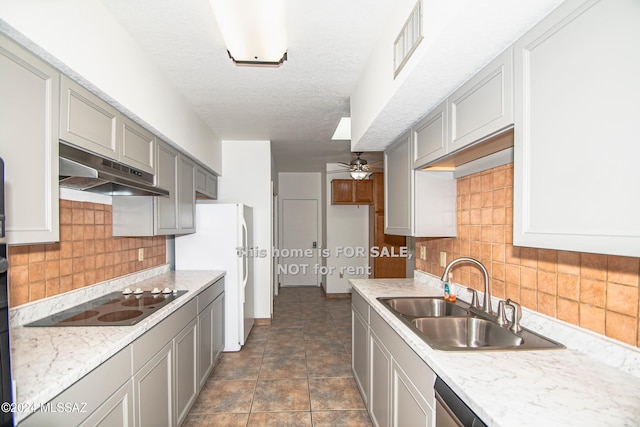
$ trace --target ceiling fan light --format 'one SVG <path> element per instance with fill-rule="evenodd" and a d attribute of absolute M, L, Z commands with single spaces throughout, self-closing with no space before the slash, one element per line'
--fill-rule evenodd
<path fill-rule="evenodd" d="M 349 172 L 351 176 L 354 180 L 364 180 L 369 174 L 370 173 L 364 170 L 353 170 Z"/>

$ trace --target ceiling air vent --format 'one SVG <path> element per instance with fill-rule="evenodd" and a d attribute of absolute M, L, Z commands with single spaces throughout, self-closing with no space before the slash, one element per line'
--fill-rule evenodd
<path fill-rule="evenodd" d="M 396 78 L 423 38 L 422 31 L 422 19 L 421 0 L 419 0 L 416 4 L 395 41 L 394 44 L 394 78 Z"/>

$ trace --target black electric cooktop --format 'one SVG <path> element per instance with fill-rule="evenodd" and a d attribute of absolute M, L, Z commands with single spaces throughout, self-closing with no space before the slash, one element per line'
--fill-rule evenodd
<path fill-rule="evenodd" d="M 114 292 L 25 325 L 26 327 L 41 326 L 124 326 L 134 325 L 156 311 L 187 292 L 186 289 L 165 294 L 146 291 L 140 294 L 133 294 L 125 295 L 120 292 Z"/>

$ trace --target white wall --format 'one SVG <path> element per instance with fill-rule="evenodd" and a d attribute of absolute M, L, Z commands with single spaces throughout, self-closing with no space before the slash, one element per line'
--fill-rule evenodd
<path fill-rule="evenodd" d="M 325 289 L 327 293 L 348 293 L 352 291 L 348 279 L 368 279 L 368 274 L 347 274 L 346 270 L 342 275 L 339 270 L 351 267 L 358 268 L 366 268 L 369 264 L 369 256 L 359 256 L 348 258 L 343 255 L 337 256 L 339 247 L 364 248 L 367 252 L 369 248 L 369 205 L 360 206 L 348 205 L 331 205 L 331 179 L 351 179 L 348 173 L 327 173 L 326 178 L 326 246 L 331 252 L 331 256 L 326 259 L 326 266 L 330 272 L 326 277 L 326 284 Z M 327 164 L 327 171 L 339 170 L 344 169 L 335 164 Z"/>
<path fill-rule="evenodd" d="M 196 114 L 182 97 L 168 82 L 164 76 L 125 31 L 108 12 L 99 0 L 0 0 L 0 31 L 10 36 L 65 73 L 105 99 L 155 133 L 183 149 L 218 173 L 222 173 L 221 151 L 221 141 L 202 119 Z"/>
<path fill-rule="evenodd" d="M 322 202 L 323 204 L 321 174 L 319 173 L 300 173 L 282 172 L 278 174 L 278 185 L 279 215 L 280 221 L 279 228 L 280 232 L 279 241 L 283 241 L 282 237 L 283 225 L 281 221 L 283 217 L 282 212 L 282 205 L 284 200 L 291 199 L 309 199 L 318 201 L 318 211 L 317 215 L 318 221 L 318 238 L 320 242 L 323 230 Z M 312 263 L 321 263 L 320 257 Z"/>
<path fill-rule="evenodd" d="M 270 250 L 272 246 L 271 229 L 272 208 L 271 173 L 271 141 L 226 141 L 222 142 L 222 161 L 225 172 L 219 179 L 219 197 L 217 203 L 242 203 L 254 208 L 254 245 L 261 249 Z M 255 258 L 255 268 L 254 272 L 255 286 L 255 318 L 270 319 L 272 303 L 271 296 L 271 257 Z"/>

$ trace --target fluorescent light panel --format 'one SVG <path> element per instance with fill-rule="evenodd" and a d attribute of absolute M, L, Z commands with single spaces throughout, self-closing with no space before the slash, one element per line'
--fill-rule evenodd
<path fill-rule="evenodd" d="M 339 122 L 335 131 L 331 139 L 334 140 L 351 140 L 351 117 L 342 117 Z"/>
<path fill-rule="evenodd" d="M 210 0 L 211 5 L 230 57 L 240 65 L 244 63 L 257 65 L 264 64 L 280 65 L 286 59 L 287 45 L 286 36 L 285 7 L 284 0 Z"/>

